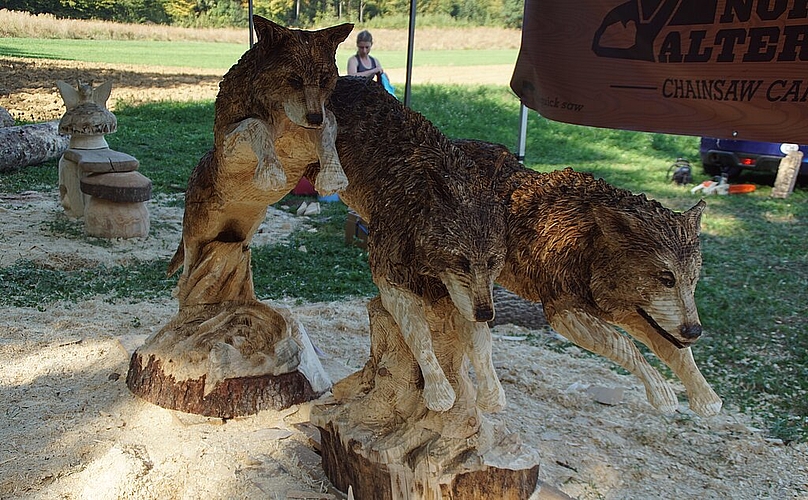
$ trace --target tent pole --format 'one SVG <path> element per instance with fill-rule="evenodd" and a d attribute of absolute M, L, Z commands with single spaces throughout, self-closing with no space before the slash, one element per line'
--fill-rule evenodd
<path fill-rule="evenodd" d="M 411 93 L 411 85 L 412 69 L 414 46 L 414 33 L 415 29 L 416 7 L 417 0 L 410 0 L 410 5 L 409 28 L 406 70 L 406 78 L 404 100 L 404 104 L 406 107 L 410 107 Z"/>
<path fill-rule="evenodd" d="M 520 103 L 520 109 L 519 118 L 520 122 L 519 127 L 519 133 L 517 143 L 517 160 L 524 165 L 526 145 L 526 136 L 528 112 L 528 107 Z"/>

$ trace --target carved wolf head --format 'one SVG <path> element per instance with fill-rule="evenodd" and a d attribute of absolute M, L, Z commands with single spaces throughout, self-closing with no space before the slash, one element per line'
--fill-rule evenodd
<path fill-rule="evenodd" d="M 627 210 L 616 207 L 600 206 L 592 212 L 600 232 L 600 240 L 595 246 L 600 252 L 592 266 L 590 289 L 597 306 L 612 318 L 612 322 L 646 344 L 657 344 L 660 336 L 678 348 L 686 347 L 698 339 L 702 331 L 694 296 L 702 262 L 699 242 L 700 222 L 705 203 L 701 201 L 688 211 L 677 214 L 656 205 L 645 205 L 647 212 Z"/>
<path fill-rule="evenodd" d="M 325 103 L 333 90 L 338 76 L 335 58 L 336 48 L 351 32 L 353 25 L 348 23 L 316 31 L 294 30 L 283 27 L 259 16 L 253 16 L 254 23 L 258 38 L 256 45 L 239 61 L 249 66 L 250 78 L 241 82 L 244 87 L 232 90 L 240 94 L 247 93 L 268 111 L 279 104 L 292 122 L 302 127 L 317 128 L 322 127 Z"/>
<path fill-rule="evenodd" d="M 445 178 L 440 181 L 446 186 L 446 192 L 437 192 L 443 206 L 436 210 L 431 210 L 425 215 L 431 219 L 418 245 L 426 250 L 423 261 L 429 268 L 429 274 L 438 277 L 447 289 L 452 300 L 463 317 L 471 322 L 489 321 L 494 319 L 493 286 L 503 267 L 506 253 L 506 208 L 494 198 L 492 191 L 475 182 L 447 182 Z M 463 169 L 463 161 L 457 161 L 452 168 Z"/>

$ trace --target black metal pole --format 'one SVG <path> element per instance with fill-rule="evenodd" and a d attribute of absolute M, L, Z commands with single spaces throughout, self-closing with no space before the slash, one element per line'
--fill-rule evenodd
<path fill-rule="evenodd" d="M 406 72 L 406 78 L 404 100 L 404 105 L 409 107 L 411 99 L 411 91 L 412 69 L 414 46 L 414 33 L 415 29 L 416 7 L 417 0 L 410 0 L 409 34 L 408 39 L 408 46 Z"/>
<path fill-rule="evenodd" d="M 249 0 L 248 3 L 249 30 L 249 37 L 250 49 L 254 44 L 254 34 L 253 11 L 253 0 Z"/>

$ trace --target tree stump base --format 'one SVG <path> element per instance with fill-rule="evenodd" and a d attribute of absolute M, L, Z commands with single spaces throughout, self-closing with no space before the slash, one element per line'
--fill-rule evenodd
<path fill-rule="evenodd" d="M 132 354 L 126 384 L 135 395 L 165 408 L 214 417 L 225 418 L 254 414 L 265 409 L 278 410 L 317 398 L 330 387 L 330 383 L 303 328 L 288 309 L 275 309 L 256 301 L 236 301 L 184 307 L 170 322 Z"/>
<path fill-rule="evenodd" d="M 422 396 L 423 382 L 420 370 L 393 319 L 377 297 L 368 304 L 371 334 L 371 356 L 364 368 L 336 384 L 333 389 L 333 398 L 312 408 L 311 421 L 320 428 L 323 467 L 332 483 L 343 492 L 351 487 L 357 499 L 391 500 L 406 499 L 496 499 L 527 500 L 538 486 L 539 457 L 535 450 L 526 448 L 519 437 L 487 419 L 476 407 L 476 390 L 469 377 L 469 363 L 462 340 L 457 335 L 452 320 L 453 305 L 448 297 L 434 307 L 435 314 L 429 316 L 435 353 L 457 396 L 455 405 L 447 412 L 435 412 L 427 409 Z"/>

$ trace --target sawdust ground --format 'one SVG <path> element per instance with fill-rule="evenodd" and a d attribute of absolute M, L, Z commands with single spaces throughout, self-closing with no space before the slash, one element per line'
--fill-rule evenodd
<path fill-rule="evenodd" d="M 170 499 L 303 498 L 316 492 L 341 498 L 324 475 L 310 438 L 309 404 L 224 422 L 166 410 L 133 397 L 124 384 L 130 353 L 170 320 L 177 308 L 173 298 L 140 302 L 112 301 L 99 298 L 27 308 L 5 307 L 0 317 L 0 498 L 52 499 L 107 498 Z M 511 324 L 495 326 L 494 361 L 508 397 L 507 411 L 490 418 L 503 422 L 542 455 L 540 479 L 579 499 L 808 499 L 808 446 L 770 440 L 750 419 L 729 407 L 712 419 L 700 419 L 684 407 L 672 417 L 659 416 L 645 401 L 644 391 L 635 378 L 616 373 L 608 362 L 572 347 L 560 353 L 553 349 L 552 333 L 538 324 L 531 329 Z M 151 219 L 161 221 L 147 240 L 113 241 L 111 248 L 98 248 L 84 240 L 53 236 L 46 227 L 64 217 L 54 193 L 0 193 L 0 265 L 7 266 L 24 257 L 52 266 L 95 265 L 170 256 L 179 240 L 182 211 L 159 199 L 150 202 Z M 113 99 L 208 98 L 215 96 L 219 75 L 152 68 L 103 67 L 70 63 L 0 59 L 0 105 L 16 113 L 30 113 L 37 121 L 60 117 L 60 99 L 40 90 L 59 79 L 114 78 Z M 369 350 L 365 299 L 331 303 L 289 304 L 326 357 L 321 361 L 334 381 L 363 366 Z M 271 210 L 257 244 L 277 242 L 305 220 Z M 626 388 L 623 401 L 610 407 L 595 402 L 585 390 L 592 385 Z"/>
<path fill-rule="evenodd" d="M 79 302 L 3 309 L 0 327 L 0 498 L 123 498 L 158 499 L 306 498 L 301 492 L 321 492 L 341 498 L 323 475 L 307 424 L 309 404 L 224 422 L 163 409 L 134 397 L 125 386 L 128 359 L 134 349 L 170 320 L 177 308 L 173 298 L 141 302 L 109 301 L 99 297 Z M 646 403 L 643 389 L 635 378 L 616 373 L 608 362 L 571 347 L 560 353 L 553 349 L 552 333 L 537 322 L 532 330 L 512 324 L 495 326 L 494 363 L 508 395 L 508 410 L 490 418 L 501 421 L 542 454 L 541 479 L 580 499 L 714 498 L 719 499 L 808 498 L 808 447 L 771 440 L 746 417 L 728 408 L 712 419 L 700 419 L 684 407 L 673 417 L 660 416 Z M 112 241 L 112 248 L 98 248 L 84 240 L 53 236 L 46 227 L 64 217 L 55 193 L 0 194 L 0 254 L 3 267 L 25 257 L 49 266 L 108 264 L 133 259 L 164 258 L 172 254 L 180 234 L 181 209 L 167 206 L 164 199 L 150 202 L 151 216 L 164 221 L 148 239 Z M 327 354 L 322 362 L 334 381 L 362 367 L 369 352 L 365 299 L 329 303 L 300 304 L 288 302 L 316 344 Z M 256 242 L 267 245 L 281 240 L 306 219 L 271 210 Z M 613 406 L 599 405 L 586 391 L 591 385 L 626 389 L 623 401 Z"/>

